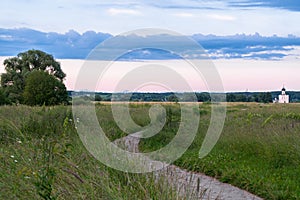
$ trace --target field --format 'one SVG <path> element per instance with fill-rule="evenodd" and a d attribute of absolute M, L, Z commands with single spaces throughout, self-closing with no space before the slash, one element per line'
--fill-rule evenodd
<path fill-rule="evenodd" d="M 210 120 L 210 105 L 204 104 L 200 105 L 201 117 L 198 135 L 188 150 L 175 164 L 181 167 L 194 171 L 198 171 L 217 178 L 223 182 L 229 183 L 251 192 L 266 199 L 300 199 L 300 170 L 299 166 L 300 162 L 300 104 L 253 104 L 234 103 L 228 105 L 225 125 L 220 139 L 217 144 L 209 155 L 203 159 L 199 159 L 199 151 Z M 172 131 L 166 131 L 142 142 L 140 147 L 145 151 L 152 151 L 160 148 L 169 142 L 173 137 L 176 132 Z M 179 120 L 179 117 L 173 117 L 173 126 L 175 127 Z M 178 107 L 173 106 L 174 111 L 172 113 L 177 113 Z"/>
<path fill-rule="evenodd" d="M 61 106 L 53 107 L 35 107 L 17 106 L 13 107 L 5 106 L 0 108 L 0 199 L 110 199 L 176 199 L 176 193 L 167 187 L 164 182 L 159 180 L 155 182 L 151 174 L 131 174 L 114 170 L 105 166 L 92 157 L 83 146 L 77 134 L 72 118 L 71 107 L 65 107 Z M 107 107 L 103 107 L 98 110 L 105 112 L 104 117 L 109 113 L 106 111 Z M 114 131 L 109 128 L 110 122 L 107 127 L 109 131 Z M 113 133 L 111 137 L 117 137 Z"/>
<path fill-rule="evenodd" d="M 92 157 L 83 146 L 79 138 L 72 118 L 71 107 L 66 106 L 46 107 L 2 106 L 0 112 L 0 199 L 141 199 L 177 199 L 176 192 L 167 187 L 162 179 L 156 183 L 151 174 L 133 174 L 121 172 L 108 168 Z M 300 104 L 255 104 L 237 103 L 228 105 L 225 125 L 220 139 L 215 147 L 209 155 L 202 159 L 198 158 L 201 145 L 210 121 L 211 106 L 219 106 L 204 103 L 199 105 L 201 118 L 198 133 L 193 143 L 181 158 L 173 163 L 183 168 L 204 173 L 217 178 L 223 182 L 230 183 L 267 199 L 300 199 L 300 135 Z M 140 144 L 140 150 L 146 152 L 157 150 L 170 142 L 177 132 L 180 121 L 180 104 L 161 104 L 166 108 L 167 120 L 163 130 L 152 138 L 142 140 Z M 113 119 L 110 104 L 96 104 L 96 109 L 99 123 L 111 141 L 126 135 L 117 126 Z M 152 104 L 130 104 L 130 114 L 137 124 L 144 126 L 150 122 L 148 112 Z"/>

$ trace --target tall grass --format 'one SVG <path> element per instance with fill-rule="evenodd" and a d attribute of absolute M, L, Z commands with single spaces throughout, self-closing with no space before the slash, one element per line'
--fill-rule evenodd
<path fill-rule="evenodd" d="M 179 199 L 175 191 L 171 189 L 163 178 L 158 180 L 151 174 L 133 174 L 116 171 L 105 166 L 92 157 L 83 146 L 76 132 L 72 118 L 71 108 L 66 106 L 48 107 L 4 106 L 0 108 L 0 199 Z M 277 104 L 250 104 L 229 104 L 225 125 L 220 139 L 215 147 L 209 155 L 202 160 L 197 157 L 210 120 L 210 104 L 200 104 L 200 125 L 197 136 L 188 150 L 175 164 L 183 168 L 194 171 L 203 172 L 208 175 L 213 176 L 224 182 L 233 184 L 267 199 L 300 199 L 300 105 L 296 104 L 281 105 Z M 153 137 L 141 140 L 140 149 L 146 152 L 156 150 L 166 145 L 175 137 L 180 121 L 180 109 L 179 104 L 166 104 L 167 121 L 161 132 Z M 96 111 L 100 124 L 110 141 L 126 136 L 117 126 L 113 119 L 110 105 L 104 104 L 96 104 Z M 149 112 L 150 104 L 131 104 L 130 113 L 135 122 L 144 127 L 150 123 Z"/>
<path fill-rule="evenodd" d="M 176 192 L 166 185 L 164 180 L 158 180 L 151 174 L 133 174 L 117 171 L 104 166 L 90 155 L 83 146 L 76 132 L 72 119 L 70 107 L 56 106 L 58 107 L 34 107 L 18 106 L 10 107 L 0 107 L 0 199 L 107 199 L 178 199 Z M 99 107 L 103 118 L 108 115 L 105 107 Z M 119 131 L 118 136 L 114 135 L 109 137 L 115 138 L 122 135 Z M 105 126 L 110 131 L 110 123 Z"/>
<path fill-rule="evenodd" d="M 188 150 L 175 164 L 189 170 L 201 172 L 217 178 L 223 182 L 230 183 L 267 199 L 300 199 L 300 130 L 300 105 L 296 104 L 234 104 L 229 105 L 225 125 L 220 139 L 217 144 L 209 155 L 203 159 L 198 158 L 200 148 L 208 127 L 210 119 L 210 105 L 201 105 L 201 115 L 199 131 L 195 140 Z M 151 151 L 167 144 L 174 135 L 174 132 L 169 129 L 149 139 L 142 140 L 140 148 L 145 152 Z M 180 108 L 173 107 L 175 110 Z M 178 120 L 179 117 L 173 117 Z"/>

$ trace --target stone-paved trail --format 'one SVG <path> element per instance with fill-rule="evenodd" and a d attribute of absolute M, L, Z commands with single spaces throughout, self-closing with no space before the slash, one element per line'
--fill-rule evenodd
<path fill-rule="evenodd" d="M 156 178 L 162 178 L 167 181 L 169 185 L 173 187 L 178 193 L 182 197 L 188 199 L 202 199 L 209 200 L 213 199 L 224 200 L 262 200 L 262 198 L 256 196 L 248 192 L 236 187 L 226 183 L 222 183 L 214 178 L 205 175 L 200 173 L 192 172 L 182 169 L 174 165 L 170 165 L 165 167 L 161 170 L 153 172 Z M 119 139 L 114 142 L 117 144 L 121 144 L 128 151 L 132 152 L 139 153 L 139 149 L 138 146 L 140 139 L 136 137 L 130 136 Z M 150 162 L 152 160 L 149 158 Z"/>

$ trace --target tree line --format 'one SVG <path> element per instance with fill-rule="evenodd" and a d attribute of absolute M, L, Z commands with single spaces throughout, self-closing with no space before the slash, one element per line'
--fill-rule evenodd
<path fill-rule="evenodd" d="M 135 102 L 173 102 L 188 102 L 195 101 L 193 97 L 195 94 L 196 101 L 200 102 L 210 102 L 211 100 L 210 93 L 206 92 L 186 93 L 174 93 L 170 92 L 162 93 L 148 93 L 144 92 L 124 93 L 109 93 L 95 92 L 97 93 L 91 92 L 78 92 L 68 91 L 69 95 L 77 98 L 82 97 L 86 100 L 93 101 L 127 101 L 127 100 Z M 238 92 L 226 93 L 226 102 L 248 102 L 269 103 L 273 102 L 274 99 L 279 97 L 277 96 L 282 92 Z M 288 92 L 291 102 L 300 102 L 300 92 L 296 92 L 290 91 L 292 92 Z"/>

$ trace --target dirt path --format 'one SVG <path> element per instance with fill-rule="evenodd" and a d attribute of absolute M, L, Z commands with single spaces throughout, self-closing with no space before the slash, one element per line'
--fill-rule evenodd
<path fill-rule="evenodd" d="M 161 170 L 153 172 L 156 178 L 163 178 L 167 179 L 168 184 L 172 186 L 178 193 L 182 197 L 188 199 L 202 199 L 237 200 L 262 200 L 262 198 L 256 196 L 248 192 L 238 188 L 226 183 L 222 183 L 214 178 L 205 175 L 200 173 L 192 172 L 187 171 L 178 167 L 174 165 L 169 165 Z M 117 144 L 121 144 L 128 151 L 132 152 L 139 153 L 139 149 L 138 146 L 140 139 L 136 137 L 130 136 L 119 139 L 114 142 Z M 152 162 L 157 162 L 156 160 Z"/>

